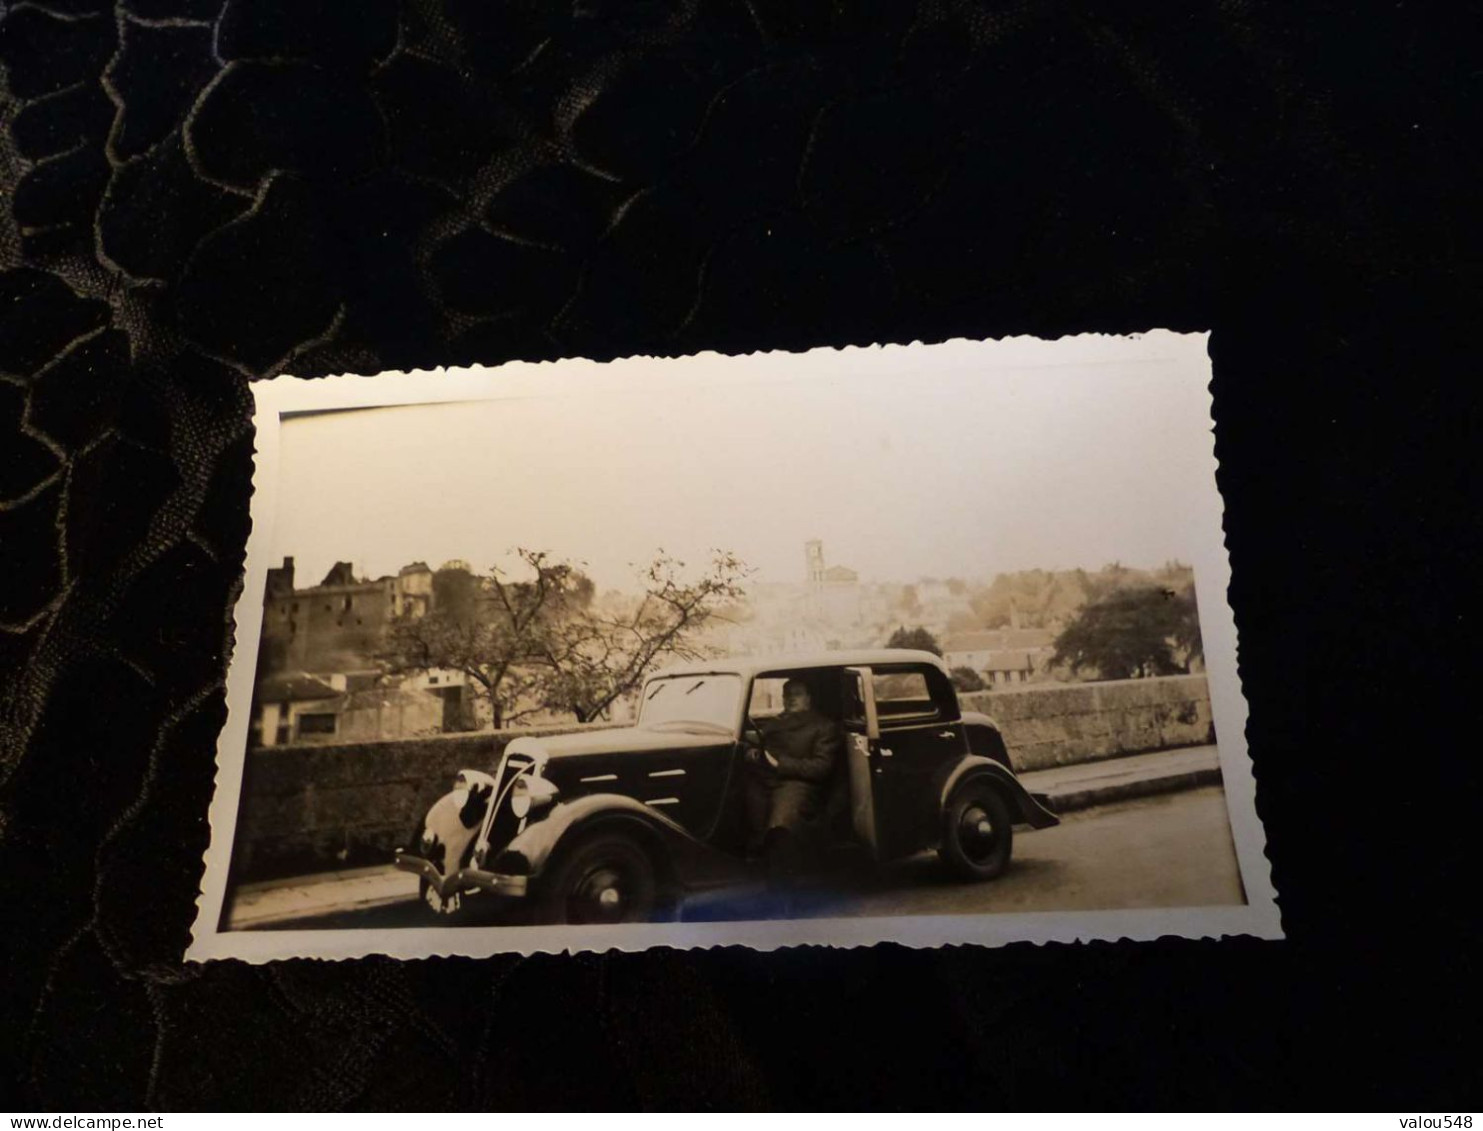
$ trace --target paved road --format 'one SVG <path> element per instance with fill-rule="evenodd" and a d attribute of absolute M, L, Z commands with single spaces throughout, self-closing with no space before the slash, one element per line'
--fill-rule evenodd
<path fill-rule="evenodd" d="M 917 857 L 888 870 L 875 889 L 849 900 L 838 899 L 820 912 L 848 916 L 1108 909 L 1240 904 L 1243 894 L 1221 788 L 1208 788 L 1151 797 L 1068 814 L 1059 827 L 1017 836 L 1011 868 L 990 884 L 964 885 L 946 875 L 934 856 Z"/>
<path fill-rule="evenodd" d="M 1226 905 L 1242 903 L 1242 892 L 1221 788 L 1207 787 L 1099 807 L 1068 814 L 1059 827 L 1017 835 L 1012 866 L 999 880 L 984 884 L 963 884 L 949 876 L 931 854 L 889 866 L 876 876 L 801 896 L 791 911 L 794 916 L 876 916 Z M 274 924 L 294 928 L 388 928 L 429 925 L 416 900 Z M 770 910 L 764 895 L 741 893 L 687 905 L 686 920 L 723 920 L 764 917 Z M 472 921 L 492 922 L 487 912 Z M 469 900 L 469 912 L 476 912 L 477 900 Z"/>

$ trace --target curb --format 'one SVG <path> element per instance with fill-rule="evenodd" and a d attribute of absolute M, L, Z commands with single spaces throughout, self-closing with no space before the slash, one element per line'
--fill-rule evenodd
<path fill-rule="evenodd" d="M 1072 786 L 1057 792 L 1048 792 L 1052 810 L 1058 815 L 1112 803 L 1223 783 L 1219 767 L 1211 767 L 1153 777 L 1079 787 Z"/>
<path fill-rule="evenodd" d="M 321 905 L 268 911 L 256 913 L 250 911 L 240 916 L 229 916 L 229 929 L 235 931 L 246 931 L 270 928 L 286 923 L 312 920 L 330 914 L 351 913 L 416 901 L 416 892 L 410 894 L 399 892 L 394 894 L 361 897 L 339 902 L 328 902 Z"/>

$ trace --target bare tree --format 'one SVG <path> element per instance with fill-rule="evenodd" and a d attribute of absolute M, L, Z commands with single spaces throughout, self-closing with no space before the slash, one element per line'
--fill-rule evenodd
<path fill-rule="evenodd" d="M 567 711 L 583 722 L 599 717 L 640 682 L 661 659 L 699 657 L 698 632 L 722 617 L 721 609 L 744 596 L 742 583 L 749 570 L 733 554 L 717 551 L 703 575 L 686 580 L 683 563 L 661 553 L 641 572 L 642 594 L 630 602 L 594 602 L 594 586 L 577 564 L 554 558 L 546 552 L 520 549 L 521 577 L 496 567 L 484 577 L 440 585 L 440 599 L 425 616 L 404 616 L 393 621 L 381 658 L 391 672 L 456 669 L 481 688 L 490 706 L 492 725 L 498 730 L 544 709 Z"/>
<path fill-rule="evenodd" d="M 722 609 L 744 596 L 743 582 L 749 571 L 733 553 L 716 551 L 705 572 L 691 581 L 683 577 L 684 564 L 661 553 L 642 571 L 643 594 L 623 611 L 601 611 L 590 607 L 552 626 L 537 681 L 547 707 L 569 711 L 582 723 L 601 716 L 618 700 L 637 687 L 656 664 L 664 659 L 696 659 L 704 654 L 695 637 L 704 627 L 724 618 Z"/>
<path fill-rule="evenodd" d="M 552 627 L 590 603 L 594 586 L 574 563 L 553 559 L 547 552 L 521 549 L 516 552 L 529 577 L 517 578 L 496 566 L 483 579 L 466 574 L 436 587 L 441 598 L 425 616 L 402 616 L 392 621 L 381 659 L 391 673 L 445 669 L 459 671 L 480 688 L 489 703 L 493 728 L 504 727 L 540 710 L 538 667 L 546 653 L 546 637 Z"/>

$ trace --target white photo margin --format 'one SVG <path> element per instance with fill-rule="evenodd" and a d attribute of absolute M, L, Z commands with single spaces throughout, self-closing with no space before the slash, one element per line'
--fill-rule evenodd
<path fill-rule="evenodd" d="M 265 586 L 272 560 L 274 522 L 282 502 L 279 479 L 280 428 L 288 415 L 348 409 L 570 395 L 603 388 L 660 394 L 742 384 L 756 386 L 807 379 L 848 381 L 864 372 L 975 372 L 990 373 L 1087 364 L 1160 365 L 1199 359 L 1209 391 L 1208 335 L 1156 331 L 1130 336 L 1081 335 L 1048 341 L 1033 338 L 817 349 L 804 353 L 702 354 L 681 358 L 634 357 L 601 363 L 584 359 L 306 380 L 283 375 L 254 385 L 256 434 L 251 515 L 243 588 L 235 608 L 235 641 L 226 681 L 228 716 L 218 742 L 216 784 L 209 812 L 210 838 L 187 961 L 233 958 L 254 962 L 300 957 L 334 959 L 375 955 L 408 958 L 698 947 L 743 946 L 765 950 L 798 945 L 865 946 L 888 942 L 914 947 L 1242 936 L 1283 938 L 1261 824 L 1255 811 L 1255 784 L 1245 738 L 1247 709 L 1238 678 L 1236 628 L 1227 597 L 1230 579 L 1217 486 L 1212 420 L 1200 422 L 1210 439 L 1204 467 L 1178 470 L 1200 476 L 1209 500 L 1189 541 L 1226 805 L 1247 904 L 1242 906 L 622 925 L 221 931 L 245 763 Z"/>

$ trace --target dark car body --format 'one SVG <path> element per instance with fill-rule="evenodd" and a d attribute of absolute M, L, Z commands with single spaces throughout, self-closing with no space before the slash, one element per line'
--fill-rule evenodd
<path fill-rule="evenodd" d="M 466 769 L 424 819 L 417 843 L 397 853 L 397 866 L 421 877 L 424 897 L 437 910 L 452 911 L 461 893 L 476 889 L 550 907 L 548 885 L 577 883 L 562 868 L 579 846 L 600 841 L 653 868 L 652 884 L 671 900 L 704 888 L 757 880 L 757 863 L 746 858 L 745 790 L 749 735 L 768 695 L 788 678 L 808 684 L 815 708 L 842 727 L 844 753 L 825 789 L 815 837 L 821 846 L 847 842 L 880 862 L 961 841 L 957 827 L 944 831 L 947 817 L 988 829 L 995 821 L 1041 828 L 1058 823 L 1056 817 L 1016 779 L 998 727 L 985 715 L 962 711 L 945 665 L 931 653 L 879 648 L 873 651 L 696 663 L 659 671 L 645 682 L 637 725 L 513 739 L 491 773 Z M 962 796 L 980 798 L 964 817 Z"/>

